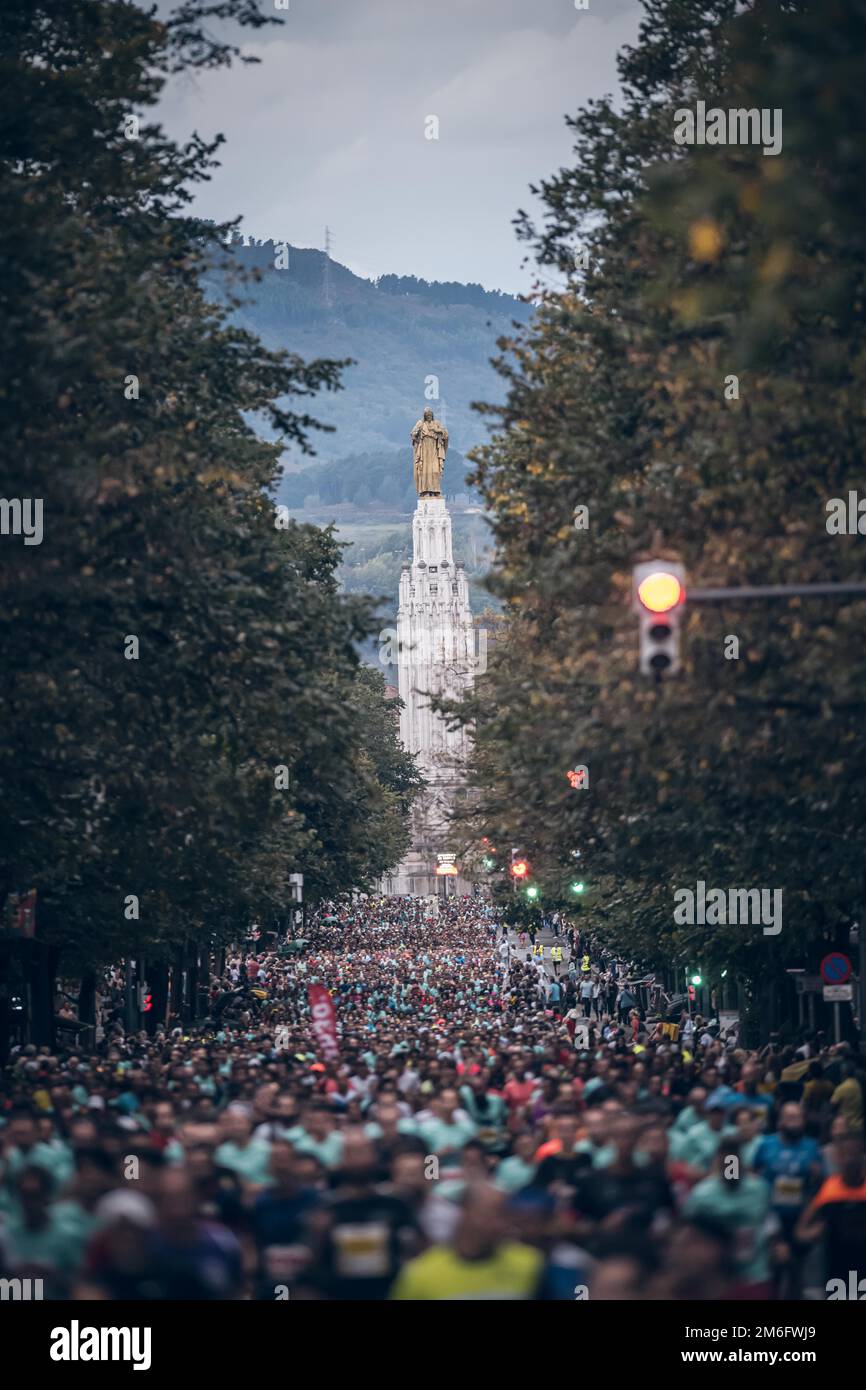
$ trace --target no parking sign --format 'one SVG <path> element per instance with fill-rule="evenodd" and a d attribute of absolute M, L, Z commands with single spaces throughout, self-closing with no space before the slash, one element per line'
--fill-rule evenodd
<path fill-rule="evenodd" d="M 820 973 L 825 985 L 839 985 L 847 983 L 851 977 L 853 968 L 850 959 L 844 954 L 840 952 L 832 952 L 823 958 L 820 965 Z"/>

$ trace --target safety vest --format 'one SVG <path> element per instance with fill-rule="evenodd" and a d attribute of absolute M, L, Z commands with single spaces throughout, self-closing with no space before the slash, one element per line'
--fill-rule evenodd
<path fill-rule="evenodd" d="M 590 970 L 590 958 L 588 954 L 584 954 L 582 961 L 582 965 L 581 967 L 582 971 L 587 972 Z"/>
<path fill-rule="evenodd" d="M 544 946 L 540 943 L 536 943 L 533 948 L 533 954 L 543 959 Z"/>
<path fill-rule="evenodd" d="M 561 961 L 563 958 L 562 946 L 553 946 L 551 949 L 551 956 L 554 961 Z"/>

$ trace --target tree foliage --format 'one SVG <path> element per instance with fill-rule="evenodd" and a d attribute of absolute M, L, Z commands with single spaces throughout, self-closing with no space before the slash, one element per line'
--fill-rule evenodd
<path fill-rule="evenodd" d="M 475 830 L 525 850 L 548 903 L 565 900 L 579 849 L 590 921 L 622 949 L 649 962 L 699 960 L 709 972 L 735 968 L 748 987 L 789 965 L 812 965 L 827 940 L 843 942 L 860 902 L 866 740 L 862 603 L 807 600 L 687 608 L 681 676 L 657 687 L 637 673 L 637 621 L 629 607 L 632 563 L 656 555 L 681 556 L 693 586 L 863 579 L 863 537 L 828 534 L 826 502 L 862 485 L 864 440 L 864 142 L 866 98 L 856 59 L 866 37 L 864 0 L 756 2 L 747 12 L 732 0 L 646 0 L 640 42 L 620 56 L 623 100 L 594 102 L 572 119 L 574 160 L 537 188 L 544 205 L 540 226 L 521 213 L 517 225 L 543 267 L 563 276 L 562 289 L 547 293 L 532 328 L 503 343 L 498 365 L 509 386 L 505 409 L 488 408 L 497 430 L 491 445 L 475 451 L 476 479 L 490 509 L 499 554 L 491 583 L 506 601 L 510 631 L 463 715 L 477 721 Z M 753 926 L 677 926 L 672 893 L 701 879 L 709 886 L 783 888 L 785 925 L 775 939 Z M 675 113 L 700 101 L 719 108 L 781 108 L 784 152 L 767 157 L 758 146 L 679 146 L 673 140 Z M 590 767 L 590 790 L 574 790 L 565 774 L 579 762 Z M 739 636 L 739 659 L 724 659 L 727 635 Z M 589 507 L 589 529 L 573 525 L 577 505 Z"/>
<path fill-rule="evenodd" d="M 81 964 L 198 938 L 234 936 L 253 914 L 279 914 L 289 902 L 288 874 L 302 870 L 313 896 L 369 883 L 400 856 L 402 818 L 415 773 L 401 755 L 384 694 L 359 667 L 356 647 L 375 627 L 369 600 L 339 595 L 335 574 L 342 550 L 330 532 L 294 525 L 279 530 L 271 500 L 279 452 L 289 444 L 310 451 L 309 397 L 338 388 L 341 363 L 270 350 L 204 296 L 200 282 L 232 230 L 202 222 L 188 211 L 192 185 L 209 176 L 220 139 L 175 145 L 148 116 L 169 74 L 229 62 L 237 49 L 209 35 L 208 20 L 264 23 L 252 0 L 187 0 L 167 18 L 110 0 L 38 0 L 3 10 L 0 28 L 1 303 L 0 492 L 4 498 L 42 500 L 43 543 L 4 534 L 0 613 L 2 703 L 0 908 L 10 893 L 39 889 L 39 935 Z M 265 420 L 276 442 L 263 442 L 249 422 Z"/>

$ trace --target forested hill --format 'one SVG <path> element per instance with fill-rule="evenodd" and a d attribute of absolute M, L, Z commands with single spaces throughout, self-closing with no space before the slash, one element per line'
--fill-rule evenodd
<path fill-rule="evenodd" d="M 409 446 L 350 455 L 340 459 L 314 463 L 303 471 L 285 474 L 280 489 L 280 500 L 293 511 L 311 508 L 317 510 L 349 503 L 358 509 L 379 505 L 391 511 L 413 512 L 417 502 Z M 467 467 L 464 455 L 449 446 L 445 474 L 446 494 L 453 498 L 465 492 L 463 480 Z M 466 500 L 478 500 L 474 493 L 467 495 Z"/>
<path fill-rule="evenodd" d="M 359 277 L 320 251 L 288 247 L 288 267 L 275 267 L 281 243 L 237 241 L 229 253 L 244 268 L 259 267 L 261 279 L 232 287 L 246 301 L 236 312 L 236 320 L 256 333 L 268 347 L 282 346 L 304 358 L 325 357 L 355 360 L 343 373 L 344 391 L 319 396 L 307 406 L 315 417 L 336 427 L 335 433 L 313 433 L 316 460 L 288 456 L 284 500 L 294 507 L 303 504 L 303 495 L 326 492 L 334 501 L 353 501 L 341 487 L 327 489 L 328 469 L 317 466 L 371 455 L 382 461 L 382 479 L 392 502 L 407 489 L 397 483 L 402 461 L 407 485 L 411 481 L 409 431 L 428 403 L 451 433 L 445 490 L 450 494 L 464 492 L 462 454 L 485 436 L 482 418 L 469 408 L 473 400 L 501 400 L 504 383 L 489 364 L 499 336 L 509 331 L 514 320 L 526 321 L 532 307 L 513 296 L 478 286 L 385 275 L 376 282 Z M 289 480 L 293 468 L 316 467 L 315 486 L 300 488 Z M 215 298 L 225 293 L 225 272 L 214 270 L 205 278 Z M 333 480 L 357 478 L 356 468 L 336 468 Z M 424 397 L 430 377 L 438 377 L 438 399 Z M 393 485 L 384 483 L 385 474 L 393 478 Z"/>

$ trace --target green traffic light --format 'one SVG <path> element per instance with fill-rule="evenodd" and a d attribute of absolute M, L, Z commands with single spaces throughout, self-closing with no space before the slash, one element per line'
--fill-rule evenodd
<path fill-rule="evenodd" d="M 693 974 L 690 981 L 692 985 L 696 986 L 700 986 L 702 983 L 702 978 L 700 974 Z"/>
<path fill-rule="evenodd" d="M 536 885 L 531 885 L 526 890 L 526 894 L 528 898 L 533 899 L 537 898 L 539 891 Z"/>
<path fill-rule="evenodd" d="M 571 891 L 575 893 L 583 893 L 585 890 L 585 886 L 582 881 L 578 881 L 571 884 Z"/>

